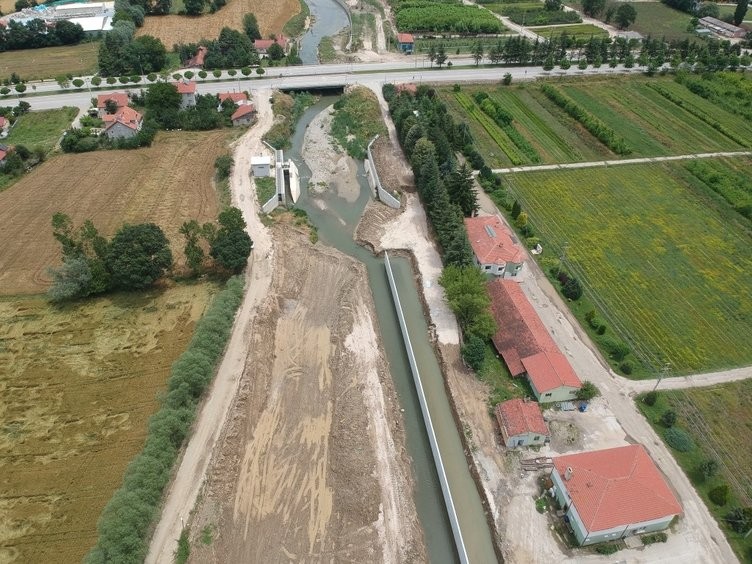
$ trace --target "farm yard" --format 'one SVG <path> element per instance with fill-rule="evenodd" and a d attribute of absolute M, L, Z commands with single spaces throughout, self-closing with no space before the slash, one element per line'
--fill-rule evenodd
<path fill-rule="evenodd" d="M 21 144 L 32 150 L 38 147 L 49 153 L 55 146 L 65 130 L 69 127 L 78 112 L 78 108 L 64 107 L 60 109 L 30 112 L 20 116 L 5 142 L 14 145 Z"/>
<path fill-rule="evenodd" d="M 73 46 L 49 47 L 38 49 L 16 50 L 3 52 L 0 67 L 0 79 L 7 78 L 14 72 L 26 80 L 47 79 L 67 74 L 80 75 L 93 74 L 97 69 L 97 55 L 99 47 L 99 42 L 88 42 Z"/>
<path fill-rule="evenodd" d="M 393 4 L 396 26 L 399 31 L 414 32 L 444 32 L 479 33 L 499 33 L 504 30 L 504 26 L 491 12 L 474 5 L 466 5 L 454 0 L 435 2 L 428 0 L 403 0 Z"/>
<path fill-rule="evenodd" d="M 164 390 L 171 364 L 186 347 L 194 327 L 217 288 L 214 284 L 202 283 L 135 295 L 121 294 L 60 308 L 51 306 L 43 297 L 0 297 L 0 366 L 0 393 L 3 399 L 0 415 L 0 467 L 3 471 L 0 498 L 0 562 L 80 562 L 97 538 L 96 522 L 106 503 L 120 485 L 127 464 L 141 450 L 147 429 L 147 420 L 157 408 L 157 395 Z"/>
<path fill-rule="evenodd" d="M 469 124 L 476 141 L 477 148 L 492 169 L 517 164 L 531 164 L 536 160 L 525 155 L 520 158 L 507 134 L 483 113 L 478 105 L 472 103 L 472 97 L 483 91 L 513 118 L 512 124 L 526 142 L 533 147 L 541 163 L 558 163 L 619 158 L 616 154 L 542 92 L 547 86 L 583 108 L 586 115 L 598 121 L 621 141 L 630 157 L 655 156 L 746 149 L 752 144 L 752 124 L 694 94 L 683 86 L 668 79 L 641 79 L 608 78 L 549 82 L 508 87 L 464 87 L 460 93 L 448 88 L 441 89 L 441 96 L 453 113 L 465 120 L 464 113 L 472 117 Z"/>
<path fill-rule="evenodd" d="M 672 409 L 678 416 L 674 426 L 688 433 L 694 445 L 687 453 L 671 449 L 672 454 L 691 480 L 712 514 L 722 523 L 721 527 L 730 543 L 742 562 L 752 553 L 752 536 L 744 539 L 743 534 L 733 530 L 722 521 L 733 508 L 741 506 L 752 507 L 752 479 L 749 472 L 752 462 L 752 416 L 748 407 L 752 401 L 752 381 L 748 380 L 705 388 L 665 391 L 660 391 L 655 405 L 649 406 L 639 399 L 637 405 L 662 438 L 668 429 L 659 422 L 664 412 Z M 724 485 L 729 486 L 728 502 L 720 506 L 709 499 L 709 491 Z M 707 460 L 715 460 L 718 464 L 718 469 L 714 475 L 706 478 L 699 469 L 700 465 Z"/>
<path fill-rule="evenodd" d="M 110 237 L 123 222 L 152 221 L 160 225 L 171 242 L 175 258 L 182 257 L 183 238 L 177 231 L 184 221 L 195 218 L 200 222 L 214 220 L 218 212 L 216 191 L 213 184 L 214 162 L 217 156 L 226 151 L 225 144 L 230 134 L 226 131 L 204 132 L 159 133 L 151 148 L 127 151 L 99 151 L 90 153 L 58 155 L 37 167 L 9 188 L 0 193 L 0 264 L 4 265 L 0 278 L 0 286 L 5 294 L 31 294 L 45 292 L 49 283 L 47 268 L 58 264 L 60 253 L 59 243 L 52 237 L 51 216 L 60 211 L 70 215 L 76 225 L 90 218 L 103 235 Z"/>
<path fill-rule="evenodd" d="M 607 350 L 606 340 L 614 333 L 627 342 L 647 371 L 635 371 L 635 377 L 651 374 L 669 362 L 671 376 L 752 364 L 752 304 L 744 298 L 752 293 L 752 283 L 747 275 L 752 269 L 752 247 L 749 243 L 749 222 L 717 197 L 679 162 L 548 172 L 528 172 L 504 176 L 512 197 L 519 200 L 545 250 L 542 259 L 560 257 L 566 245 L 565 267 L 579 278 L 598 313 L 607 319 L 610 332 L 599 341 Z M 752 161 L 745 159 L 730 165 L 715 165 L 729 170 L 748 168 Z M 572 310 L 581 317 L 587 312 Z"/>
<path fill-rule="evenodd" d="M 300 11 L 299 0 L 282 0 L 271 3 L 258 0 L 228 0 L 227 4 L 215 13 L 194 17 L 174 15 L 146 17 L 143 27 L 137 29 L 136 35 L 151 35 L 161 40 L 164 45 L 169 47 L 176 44 L 197 42 L 202 39 L 216 39 L 224 26 L 243 31 L 242 20 L 245 13 L 252 13 L 256 15 L 260 31 L 264 37 L 282 33 L 284 25 Z"/>
<path fill-rule="evenodd" d="M 577 12 L 558 10 L 549 11 L 545 9 L 542 2 L 502 2 L 500 3 L 494 3 L 482 4 L 488 9 L 495 13 L 508 17 L 512 21 L 517 24 L 528 26 L 534 26 L 579 23 L 583 20 Z"/>

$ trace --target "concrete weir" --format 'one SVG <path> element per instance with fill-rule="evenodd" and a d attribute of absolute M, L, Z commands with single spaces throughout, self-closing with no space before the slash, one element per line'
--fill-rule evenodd
<path fill-rule="evenodd" d="M 407 325 L 401 304 L 397 287 L 388 254 L 385 251 L 385 267 L 400 327 L 402 333 L 410 367 L 417 392 L 420 406 L 443 495 L 459 559 L 462 564 L 467 564 L 469 560 L 459 523 L 458 515 L 456 510 L 432 421 L 414 352 L 411 343 Z"/>

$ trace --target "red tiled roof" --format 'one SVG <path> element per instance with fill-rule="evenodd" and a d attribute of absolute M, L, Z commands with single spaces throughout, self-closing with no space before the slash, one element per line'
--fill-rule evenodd
<path fill-rule="evenodd" d="M 219 93 L 218 95 L 220 104 L 228 99 L 236 103 L 248 100 L 248 96 L 243 92 L 228 92 L 226 93 Z"/>
<path fill-rule="evenodd" d="M 398 43 L 414 43 L 414 38 L 412 34 L 406 33 L 398 33 L 397 35 L 397 39 Z"/>
<path fill-rule="evenodd" d="M 250 104 L 246 104 L 248 105 L 243 105 L 239 106 L 237 110 L 231 115 L 231 120 L 239 119 L 255 112 L 254 106 Z"/>
<path fill-rule="evenodd" d="M 481 264 L 491 264 L 522 263 L 524 259 L 524 254 L 520 247 L 516 245 L 510 232 L 497 215 L 491 216 L 479 216 L 464 219 L 469 239 L 475 255 Z"/>
<path fill-rule="evenodd" d="M 4 128 L 7 122 L 6 118 L 2 116 L 0 116 L 0 129 Z"/>
<path fill-rule="evenodd" d="M 0 149 L 0 161 L 4 160 L 7 155 L 8 151 L 5 149 Z"/>
<path fill-rule="evenodd" d="M 186 67 L 203 67 L 205 59 L 206 54 L 208 50 L 206 46 L 199 46 L 194 56 L 187 62 Z"/>
<path fill-rule="evenodd" d="M 275 39 L 258 39 L 254 40 L 254 48 L 258 50 L 268 50 L 272 44 L 276 43 L 280 45 L 285 50 L 287 45 L 288 39 L 284 35 L 280 35 Z"/>
<path fill-rule="evenodd" d="M 182 80 L 172 84 L 176 86 L 178 93 L 183 94 L 188 94 L 195 93 L 196 89 L 196 83 L 193 81 L 186 82 Z"/>
<path fill-rule="evenodd" d="M 529 379 L 537 391 L 542 394 L 565 386 L 581 389 L 582 383 L 572 368 L 565 356 L 559 352 L 551 352 L 543 351 L 537 354 L 521 360 Z"/>
<path fill-rule="evenodd" d="M 407 92 L 414 95 L 417 93 L 417 85 L 413 83 L 403 83 L 396 85 L 396 90 L 399 94 L 399 92 Z"/>
<path fill-rule="evenodd" d="M 121 92 L 111 92 L 113 93 L 101 94 L 97 95 L 97 109 L 104 109 L 108 100 L 113 100 L 117 104 L 118 108 L 120 108 L 128 105 L 129 99 L 127 93 Z"/>
<path fill-rule="evenodd" d="M 547 436 L 550 434 L 547 426 L 544 420 L 539 405 L 535 402 L 527 401 L 518 398 L 499 403 L 496 408 L 496 416 L 505 438 L 527 433 L 533 433 Z"/>
<path fill-rule="evenodd" d="M 567 468 L 571 466 L 572 474 L 570 480 L 564 480 L 564 484 L 581 519 L 589 532 L 599 531 L 680 514 L 683 510 L 660 472 L 641 444 L 561 456 L 553 458 L 555 469 L 563 479 Z"/>
<path fill-rule="evenodd" d="M 121 108 L 114 114 L 105 114 L 103 118 L 105 125 L 105 129 L 108 129 L 116 123 L 121 123 L 132 129 L 138 129 L 138 125 L 143 119 L 141 114 L 132 108 L 126 106 Z"/>
<path fill-rule="evenodd" d="M 526 297 L 520 285 L 512 281 L 498 278 L 489 282 L 488 287 L 491 300 L 491 309 L 499 329 L 492 339 L 498 351 L 504 358 L 513 376 L 521 375 L 525 370 L 520 360 L 534 355 L 542 351 L 553 352 L 560 352 L 539 317 Z"/>

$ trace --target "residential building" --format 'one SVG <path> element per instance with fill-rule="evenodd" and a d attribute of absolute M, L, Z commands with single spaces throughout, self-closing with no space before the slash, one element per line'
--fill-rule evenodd
<path fill-rule="evenodd" d="M 5 117 L 1 116 L 0 117 L 0 137 L 6 137 L 8 133 L 8 130 L 10 126 L 10 122 Z"/>
<path fill-rule="evenodd" d="M 515 238 L 497 215 L 490 216 L 477 216 L 464 219 L 465 225 L 475 258 L 475 262 L 484 273 L 500 276 L 515 277 L 520 273 L 524 262 L 524 251 L 519 247 Z"/>
<path fill-rule="evenodd" d="M 110 92 L 112 93 L 100 94 L 97 97 L 97 114 L 100 119 L 103 119 L 106 113 L 107 101 L 112 101 L 116 104 L 116 109 L 119 110 L 124 107 L 127 107 L 129 103 L 129 98 L 127 93 L 123 92 Z"/>
<path fill-rule="evenodd" d="M 230 100 L 234 103 L 238 105 L 244 105 L 250 103 L 248 96 L 245 92 L 225 92 L 217 94 L 219 101 L 220 105 L 226 100 Z"/>
<path fill-rule="evenodd" d="M 659 531 L 668 527 L 674 518 L 682 513 L 682 508 L 661 473 L 647 453 L 642 445 L 630 445 L 621 447 L 561 456 L 553 458 L 554 467 L 551 474 L 553 494 L 564 511 L 578 543 L 584 546 L 634 535 Z"/>
<path fill-rule="evenodd" d="M 413 53 L 415 40 L 413 35 L 408 33 L 397 33 L 397 45 L 399 50 L 405 54 L 409 54 Z"/>
<path fill-rule="evenodd" d="M 206 54 L 208 50 L 206 46 L 202 45 L 198 47 L 196 52 L 192 58 L 188 60 L 186 64 L 186 68 L 203 68 Z"/>
<path fill-rule="evenodd" d="M 495 413 L 501 432 L 505 446 L 511 448 L 522 446 L 528 446 L 543 445 L 550 440 L 550 432 L 543 417 L 539 406 L 536 402 L 528 401 L 517 398 L 497 404 Z"/>
<path fill-rule="evenodd" d="M 6 157 L 10 151 L 9 147 L 5 145 L 0 145 L 0 168 L 4 166 Z"/>
<path fill-rule="evenodd" d="M 238 109 L 231 115 L 232 126 L 251 125 L 255 119 L 256 115 L 255 107 L 251 104 L 246 104 L 238 107 Z"/>
<path fill-rule="evenodd" d="M 135 110 L 127 106 L 121 108 L 114 114 L 105 114 L 104 119 L 105 124 L 104 133 L 109 139 L 124 139 L 133 137 L 138 134 L 143 124 L 143 116 Z"/>
<path fill-rule="evenodd" d="M 284 35 L 280 35 L 273 39 L 258 39 L 254 40 L 254 47 L 261 58 L 268 58 L 268 51 L 271 46 L 276 43 L 281 47 L 284 53 L 287 53 L 289 41 Z"/>
<path fill-rule="evenodd" d="M 184 79 L 177 82 L 173 83 L 181 97 L 181 109 L 185 109 L 196 105 L 195 95 L 196 93 L 196 82 Z"/>
<path fill-rule="evenodd" d="M 492 313 L 497 323 L 498 329 L 492 340 L 497 351 L 503 358 L 512 376 L 517 377 L 526 377 L 537 400 L 543 402 L 567 401 L 575 398 L 582 384 L 566 358 L 560 351 L 525 295 L 520 285 L 511 280 L 496 278 L 488 283 Z"/>

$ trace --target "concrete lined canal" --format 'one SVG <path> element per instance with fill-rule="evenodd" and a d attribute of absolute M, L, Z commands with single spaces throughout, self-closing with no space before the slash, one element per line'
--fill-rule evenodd
<path fill-rule="evenodd" d="M 365 179 L 362 163 L 358 164 L 359 198 L 352 204 L 331 191 L 315 196 L 324 205 L 324 209 L 316 205 L 306 189 L 311 173 L 301 156 L 305 129 L 316 115 L 337 99 L 327 95 L 305 112 L 298 124 L 292 140 L 292 149 L 286 153 L 299 167 L 302 189 L 298 207 L 305 210 L 317 228 L 321 241 L 362 262 L 366 267 L 377 313 L 382 341 L 402 408 L 407 440 L 407 448 L 413 462 L 412 467 L 416 485 L 415 502 L 425 537 L 429 558 L 432 563 L 458 562 L 454 540 L 431 451 L 385 271 L 383 259 L 377 257 L 353 241 L 353 232 L 370 197 L 370 190 Z M 428 330 L 410 262 L 405 258 L 392 257 L 391 262 L 428 405 L 469 559 L 473 563 L 487 563 L 496 562 L 492 539 L 477 489 L 468 469 L 460 437 L 453 418 L 439 365 L 428 337 Z"/>

